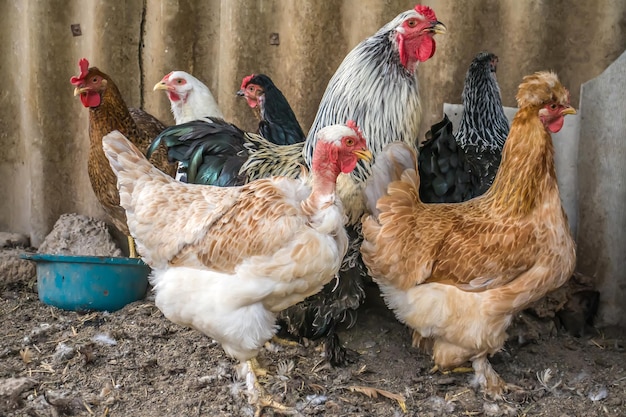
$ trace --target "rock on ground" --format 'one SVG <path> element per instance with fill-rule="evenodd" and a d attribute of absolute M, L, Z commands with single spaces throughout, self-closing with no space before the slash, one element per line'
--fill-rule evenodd
<path fill-rule="evenodd" d="M 66 255 L 89 256 L 123 257 L 122 252 L 113 239 L 105 222 L 100 220 L 73 213 L 61 215 L 55 224 L 53 229 L 38 249 L 38 253 Z"/>

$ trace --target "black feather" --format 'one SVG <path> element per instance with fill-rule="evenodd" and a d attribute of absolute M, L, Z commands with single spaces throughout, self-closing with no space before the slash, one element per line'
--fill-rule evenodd
<path fill-rule="evenodd" d="M 187 170 L 187 182 L 192 183 L 222 186 L 235 186 L 245 183 L 245 176 L 239 174 L 239 170 L 248 157 L 248 151 L 245 145 L 245 133 L 237 127 L 218 118 L 205 118 L 167 128 L 156 137 L 149 148 L 150 153 L 162 142 L 168 148 L 168 159 L 172 162 L 177 161 Z"/>
<path fill-rule="evenodd" d="M 494 178 L 501 159 L 501 152 L 509 130 L 509 125 L 502 106 L 499 88 L 495 76 L 497 57 L 490 53 L 482 52 L 474 58 L 466 75 L 463 96 L 464 109 L 458 132 L 454 135 L 452 124 L 446 114 L 441 122 L 432 126 L 426 136 L 427 140 L 421 145 L 418 159 L 420 179 L 420 199 L 427 203 L 451 203 L 464 201 L 483 194 L 487 191 Z"/>

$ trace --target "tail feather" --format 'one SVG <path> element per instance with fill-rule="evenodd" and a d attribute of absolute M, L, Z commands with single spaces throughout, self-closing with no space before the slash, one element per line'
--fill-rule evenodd
<path fill-rule="evenodd" d="M 394 181 L 400 180 L 403 172 L 408 169 L 417 169 L 417 156 L 415 150 L 403 142 L 394 142 L 389 144 L 383 149 L 382 153 L 378 155 L 372 168 L 372 172 L 366 183 L 364 193 L 367 207 L 370 213 L 377 217 L 380 211 L 376 208 L 378 200 L 387 193 L 387 189 L 390 183 Z"/>
<path fill-rule="evenodd" d="M 174 180 L 159 170 L 147 160 L 143 153 L 121 133 L 115 130 L 103 137 L 103 149 L 112 169 L 118 180 L 118 186 L 120 194 L 120 202 L 123 207 L 127 208 L 126 204 L 129 195 L 133 193 L 135 187 L 141 177 L 156 178 L 160 178 L 168 180 Z"/>

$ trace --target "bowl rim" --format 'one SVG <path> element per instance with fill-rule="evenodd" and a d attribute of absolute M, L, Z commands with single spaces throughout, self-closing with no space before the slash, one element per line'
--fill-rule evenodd
<path fill-rule="evenodd" d="M 37 262 L 52 262 L 75 263 L 105 264 L 122 265 L 149 266 L 140 258 L 115 257 L 95 256 L 83 256 L 69 255 L 49 254 L 37 253 L 33 254 L 23 253 L 20 258 Z"/>

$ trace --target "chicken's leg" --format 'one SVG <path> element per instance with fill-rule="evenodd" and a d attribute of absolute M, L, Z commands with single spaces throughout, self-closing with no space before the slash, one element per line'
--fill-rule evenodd
<path fill-rule="evenodd" d="M 291 415 L 297 414 L 297 410 L 291 407 L 288 407 L 273 399 L 271 395 L 265 391 L 258 381 L 257 376 L 266 374 L 266 371 L 260 367 L 255 357 L 254 358 L 246 362 L 248 369 L 246 375 L 246 383 L 249 394 L 249 403 L 256 406 L 255 417 L 260 417 L 263 409 L 267 407 L 274 409 L 280 414 Z"/>
<path fill-rule="evenodd" d="M 129 251 L 129 257 L 132 258 L 137 258 L 139 257 L 136 251 L 135 241 L 134 240 L 132 236 L 128 235 L 127 237 L 128 241 Z"/>

